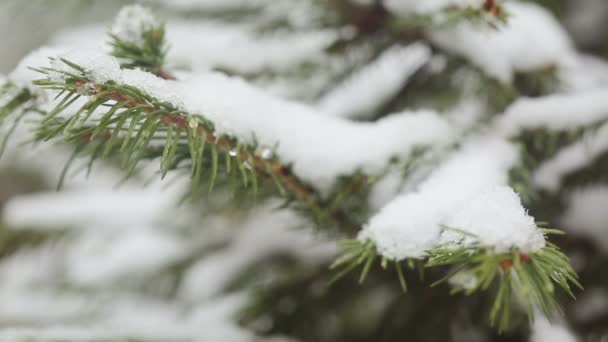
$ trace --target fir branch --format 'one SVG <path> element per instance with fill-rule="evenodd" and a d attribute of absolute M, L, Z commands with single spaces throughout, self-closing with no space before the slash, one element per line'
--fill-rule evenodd
<path fill-rule="evenodd" d="M 482 25 L 487 25 L 495 29 L 499 29 L 508 19 L 508 14 L 498 0 L 487 0 L 480 6 L 468 6 L 460 8 L 450 8 L 443 10 L 441 14 L 415 15 L 404 17 L 394 17 L 389 20 L 388 26 L 393 33 L 400 34 L 404 32 L 416 30 L 440 29 L 452 26 L 462 21 L 466 21 Z"/>
<path fill-rule="evenodd" d="M 11 82 L 6 82 L 0 86 L 0 124 L 11 114 L 13 113 L 24 104 L 31 100 L 33 96 L 28 89 L 24 88 L 19 88 Z"/>
<path fill-rule="evenodd" d="M 534 316 L 534 312 L 538 309 L 548 318 L 552 317 L 554 313 L 561 313 L 561 308 L 556 299 L 556 287 L 560 288 L 574 299 L 574 295 L 571 284 L 582 290 L 577 274 L 570 265 L 567 257 L 553 244 L 548 241 L 545 247 L 533 253 L 524 253 L 516 249 L 508 253 L 495 253 L 493 247 L 476 245 L 454 248 L 450 246 L 440 246 L 430 251 L 426 267 L 451 266 L 456 266 L 456 270 L 432 285 L 433 287 L 455 277 L 465 271 L 474 281 L 466 284 L 456 284 L 451 293 L 463 293 L 468 296 L 479 291 L 487 291 L 493 286 L 497 289 L 496 296 L 490 314 L 490 323 L 497 326 L 500 332 L 509 329 L 509 319 L 512 315 L 512 303 L 515 297 L 523 303 L 531 320 Z M 561 232 L 549 229 L 544 229 L 545 235 L 553 235 Z"/>
<path fill-rule="evenodd" d="M 173 79 L 174 77 L 163 70 L 163 67 L 167 50 L 166 46 L 164 24 L 159 27 L 145 32 L 144 31 L 141 45 L 122 39 L 116 35 L 110 34 L 112 51 L 111 54 L 124 62 L 120 64 L 122 67 L 131 69 L 138 68 L 151 72 L 164 79 Z"/>
<path fill-rule="evenodd" d="M 22 89 L 10 82 L 5 82 L 0 88 L 0 128 L 6 119 L 6 118 L 24 108 L 24 106 L 32 100 L 33 96 L 28 89 L 24 88 Z M 24 110 L 14 121 L 0 141 L 0 157 L 4 154 L 6 147 L 11 136 L 26 113 Z"/>
<path fill-rule="evenodd" d="M 334 262 L 330 266 L 330 270 L 334 270 L 341 269 L 334 276 L 330 282 L 333 283 L 342 278 L 359 267 L 362 267 L 361 273 L 359 279 L 360 284 L 364 282 L 374 263 L 379 260 L 382 268 L 386 270 L 389 266 L 389 264 L 393 264 L 397 273 L 402 290 L 407 293 L 407 284 L 404 275 L 402 261 L 393 261 L 381 256 L 374 243 L 370 240 L 352 239 L 354 240 L 346 240 L 341 242 L 341 252 Z M 411 271 L 417 266 L 413 259 L 408 259 L 406 263 Z M 419 278 L 423 278 L 422 272 Z M 419 268 L 421 273 L 423 268 Z"/>
<path fill-rule="evenodd" d="M 545 128 L 526 129 L 521 131 L 517 136 L 510 140 L 519 146 L 520 154 L 521 157 L 518 163 L 510 170 L 509 177 L 510 186 L 518 193 L 525 204 L 529 207 L 534 206 L 535 202 L 539 201 L 541 196 L 533 181 L 534 171 L 545 161 L 550 159 L 559 153 L 561 149 L 584 138 L 588 134 L 592 134 L 605 124 L 607 120 L 600 120 L 589 125 L 573 127 L 567 130 L 552 130 Z M 589 175 L 591 179 L 598 179 L 593 175 Z M 546 203 L 546 197 L 542 203 Z"/>
<path fill-rule="evenodd" d="M 68 73 L 50 68 L 34 69 L 48 76 L 33 83 L 45 89 L 58 90 L 62 92 L 57 105 L 41 119 L 37 134 L 38 140 L 48 140 L 59 137 L 78 146 L 94 140 L 97 147 L 89 150 L 92 160 L 114 154 L 122 154 L 122 166 L 132 175 L 141 160 L 160 157 L 160 169 L 162 178 L 182 161 L 190 162 L 193 194 L 198 194 L 202 180 L 206 178 L 209 184 L 208 191 L 212 191 L 218 175 L 222 173 L 233 181 L 234 188 L 248 189 L 255 199 L 260 187 L 258 177 L 274 183 L 275 193 L 286 199 L 288 204 L 294 202 L 311 216 L 316 224 L 326 228 L 340 226 L 348 229 L 358 226 L 359 222 L 354 222 L 346 210 L 353 207 L 351 195 L 368 191 L 374 180 L 362 174 L 345 178 L 328 198 L 324 198 L 292 172 L 289 166 L 282 163 L 270 147 L 253 144 L 242 144 L 233 136 L 217 134 L 214 123 L 199 114 L 184 112 L 169 102 L 162 102 L 134 87 L 110 81 L 103 84 L 94 83 L 80 67 L 67 60 L 60 60 L 72 69 Z M 86 102 L 68 115 L 68 111 L 80 97 L 88 98 Z M 70 75 L 64 80 L 57 80 L 50 76 L 58 72 Z M 90 120 L 96 110 L 100 118 Z"/>
<path fill-rule="evenodd" d="M 0 224 L 0 259 L 4 257 L 10 256 L 16 253 L 23 248 L 32 247 L 36 247 L 51 240 L 59 238 L 64 235 L 64 231 L 50 231 L 27 229 L 14 229 Z"/>
<path fill-rule="evenodd" d="M 141 29 L 130 33 L 128 38 L 122 36 L 113 32 L 109 32 L 110 44 L 112 48 L 111 54 L 122 61 L 121 67 L 131 69 L 138 68 L 152 73 L 164 79 L 173 79 L 173 76 L 163 70 L 166 55 L 168 50 L 165 35 L 165 24 L 161 22 L 154 24 L 141 22 Z M 130 20 L 126 17 L 134 13 L 141 15 L 149 16 L 148 20 L 156 20 L 148 10 L 140 6 L 126 6 L 118 16 L 116 26 L 121 26 L 121 20 Z M 142 35 L 139 37 L 129 37 L 133 34 Z M 133 20 L 137 20 L 142 18 L 134 18 Z"/>
<path fill-rule="evenodd" d="M 514 249 L 508 253 L 496 253 L 491 246 L 474 245 L 457 247 L 444 245 L 427 252 L 424 264 L 411 258 L 405 261 L 389 260 L 379 254 L 372 240 L 355 239 L 342 242 L 342 251 L 330 268 L 331 270 L 341 269 L 332 279 L 332 283 L 359 267 L 362 269 L 359 280 L 361 284 L 366 278 L 373 264 L 379 260 L 382 268 L 386 269 L 391 262 L 395 265 L 402 289 L 406 292 L 407 288 L 403 274 L 403 261 L 407 264 L 410 270 L 419 269 L 421 281 L 424 269 L 442 266 L 454 266 L 455 268 L 444 277 L 430 285 L 434 287 L 451 279 L 455 285 L 451 294 L 463 293 L 468 296 L 478 292 L 496 288 L 497 292 L 490 314 L 490 322 L 502 332 L 509 328 L 509 317 L 512 317 L 512 302 L 516 298 L 522 301 L 530 318 L 533 319 L 535 310 L 539 309 L 546 317 L 551 318 L 554 313 L 561 313 L 561 308 L 556 299 L 555 287 L 559 287 L 574 299 L 574 295 L 571 284 L 582 290 L 577 274 L 570 265 L 567 258 L 556 245 L 548 242 L 544 248 L 533 253 L 524 253 Z M 544 229 L 545 235 L 561 234 L 560 230 Z M 467 274 L 468 281 L 461 283 L 457 277 Z"/>

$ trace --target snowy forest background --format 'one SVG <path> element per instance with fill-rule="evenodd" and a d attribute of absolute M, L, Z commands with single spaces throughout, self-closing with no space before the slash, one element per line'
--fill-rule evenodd
<path fill-rule="evenodd" d="M 601 0 L 460 1 L 440 0 L 150 0 L 137 2 L 151 10 L 119 11 L 132 0 L 0 0 L 0 82 L 15 88 L 0 88 L 0 139 L 3 152 L 0 164 L 0 341 L 526 341 L 537 342 L 606 341 L 608 337 L 608 177 L 608 2 Z M 247 129 L 260 134 L 251 142 L 253 159 L 240 160 L 240 145 L 221 155 L 216 186 L 206 184 L 196 200 L 184 198 L 198 183 L 190 181 L 190 165 L 165 162 L 172 149 L 153 151 L 131 177 L 111 145 L 105 158 L 73 155 L 74 147 L 85 140 L 63 141 L 51 125 L 44 134 L 55 139 L 33 144 L 35 120 L 6 109 L 24 88 L 36 96 L 24 102 L 23 112 L 50 112 L 59 101 L 30 83 L 47 76 L 27 68 L 55 67 L 48 75 L 50 82 L 68 81 L 52 73 L 79 70 L 47 62 L 49 57 L 63 56 L 86 67 L 86 96 L 96 95 L 98 80 L 130 79 L 96 54 L 116 55 L 109 32 L 128 41 L 129 33 L 165 23 L 167 55 L 160 69 L 135 66 L 164 79 L 177 79 L 186 99 L 209 110 L 244 111 L 229 117 L 235 126 L 212 114 L 217 131 L 237 136 Z M 551 241 L 561 248 L 579 279 L 567 279 L 577 300 L 560 289 L 538 286 L 529 307 L 521 291 L 501 303 L 511 303 L 496 315 L 509 321 L 490 319 L 504 275 L 486 289 L 471 291 L 482 276 L 457 267 L 437 244 L 446 241 L 469 247 L 469 232 L 493 248 L 476 256 L 487 262 L 493 255 L 502 275 L 531 258 Z M 337 117 L 321 128 L 314 125 L 324 121 L 280 121 L 274 127 L 256 114 L 267 111 L 276 117 L 286 110 Z M 256 169 L 258 158 L 269 168 L 252 201 L 250 177 L 242 175 L 249 190 L 234 190 L 231 178 Z M 409 221 L 440 228 L 453 223 L 490 222 L 492 227 L 437 233 L 437 239 L 426 237 Z M 447 212 L 448 201 L 465 201 L 465 189 L 483 189 L 481 198 L 473 197 L 467 214 L 445 214 L 447 220 L 427 222 Z M 143 76 L 134 83 L 163 101 L 182 100 Z M 198 129 L 199 120 L 182 121 L 172 114 L 159 121 L 172 129 Z M 362 256 L 356 268 L 345 274 L 330 265 L 351 266 L 343 257 L 353 250 Z M 320 209 L 301 199 L 304 189 L 325 200 Z M 316 131 L 306 143 L 289 145 L 290 136 L 306 136 L 306 130 Z M 288 159 L 294 172 L 272 169 L 281 158 Z M 544 227 L 564 230 L 567 235 L 541 235 Z M 188 78 L 211 71 L 221 73 L 202 81 Z M 241 78 L 256 89 L 226 80 L 222 75 Z M 285 140 L 266 144 L 269 130 Z M 547 281 L 559 288 L 562 270 Z M 447 282 L 429 286 L 447 274 L 453 275 Z M 533 216 L 539 229 L 526 230 Z M 502 257 L 518 247 L 513 260 Z M 335 217 L 325 213 L 328 208 L 342 213 Z M 290 175 L 307 187 L 294 186 Z M 214 98 L 207 107 L 205 92 Z M 420 241 L 408 246 L 412 235 Z M 524 226 L 519 232 L 508 224 Z"/>

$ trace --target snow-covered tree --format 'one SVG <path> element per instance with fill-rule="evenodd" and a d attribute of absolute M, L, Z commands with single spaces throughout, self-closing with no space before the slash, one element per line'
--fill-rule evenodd
<path fill-rule="evenodd" d="M 121 8 L 113 23 L 91 24 L 60 32 L 44 46 L 30 53 L 0 83 L 1 175 L 35 192 L 7 198 L 0 230 L 0 339 L 54 341 L 571 341 L 608 337 L 608 287 L 604 273 L 608 243 L 608 191 L 605 174 L 608 157 L 608 67 L 597 47 L 594 54 L 581 50 L 560 22 L 584 15 L 558 4 L 509 0 L 150 0 Z M 585 1 L 580 7 L 600 9 L 602 4 Z M 47 188 L 56 181 L 59 193 Z"/>

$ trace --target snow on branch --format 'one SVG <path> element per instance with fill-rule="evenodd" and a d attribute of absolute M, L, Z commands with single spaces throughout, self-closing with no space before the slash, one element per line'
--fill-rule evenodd
<path fill-rule="evenodd" d="M 384 0 L 383 3 L 386 8 L 394 14 L 402 16 L 417 14 L 419 15 L 424 14 L 433 14 L 449 8 L 460 7 L 480 7 L 484 4 L 485 0 L 432 0 L 418 1 L 388 0 Z"/>
<path fill-rule="evenodd" d="M 540 228 L 509 184 L 511 171 L 525 159 L 516 143 L 509 142 L 524 131 L 536 129 L 563 130 L 605 123 L 608 113 L 607 89 L 597 89 L 517 101 L 487 127 L 480 115 L 465 115 L 464 106 L 444 116 L 431 110 L 402 111 L 373 122 L 353 122 L 348 118 L 361 118 L 382 106 L 431 58 L 432 50 L 421 42 L 406 46 L 394 45 L 312 106 L 279 98 L 220 72 L 181 72 L 174 77 L 165 72 L 166 47 L 164 25 L 141 5 L 124 7 L 111 30 L 113 57 L 80 49 L 73 51 L 43 49 L 27 57 L 0 88 L 0 122 L 12 113 L 33 116 L 37 141 L 62 138 L 74 147 L 74 155 L 61 173 L 63 178 L 76 155 L 88 153 L 90 167 L 97 158 L 116 157 L 130 176 L 142 160 L 158 160 L 161 180 L 169 171 L 189 168 L 193 193 L 207 180 L 209 193 L 219 181 L 256 194 L 265 190 L 312 213 L 318 227 L 331 214 L 339 224 L 357 227 L 366 221 L 357 238 L 344 243 L 344 252 L 331 267 L 342 268 L 337 277 L 362 265 L 360 281 L 364 281 L 376 259 L 385 268 L 393 264 L 405 290 L 404 263 L 413 268 L 452 268 L 436 285 L 450 279 L 453 292 L 471 293 L 497 289 L 489 319 L 503 331 L 507 326 L 514 295 L 532 316 L 536 308 L 548 316 L 560 310 L 554 289 L 560 288 L 573 297 L 572 284 L 581 287 L 567 257 L 545 237 L 558 231 Z M 575 57 L 569 39 L 549 14 L 536 5 L 513 1 L 504 4 L 498 1 L 467 0 L 383 1 L 395 20 L 402 15 L 434 20 L 436 14 L 442 23 L 460 23 L 450 30 L 434 25 L 422 29 L 435 47 L 465 58 L 494 78 L 509 84 L 517 72 L 566 66 Z M 229 72 L 257 73 L 280 72 L 321 59 L 329 48 L 344 43 L 345 30 L 309 29 L 305 32 L 285 31 L 272 35 L 249 22 L 235 28 L 213 22 L 196 26 L 186 21 L 178 26 L 182 56 L 199 59 L 203 69 L 222 68 Z M 216 296 L 253 261 L 280 252 L 295 252 L 317 264 L 325 262 L 334 249 L 311 250 L 309 236 L 278 229 L 286 223 L 301 223 L 295 211 L 283 210 L 284 218 L 266 208 L 259 216 L 253 215 L 233 243 L 204 262 L 196 263 L 180 289 L 187 300 Z M 135 270 L 150 272 L 196 256 L 184 254 L 170 233 L 141 230 L 112 241 L 118 233 L 81 240 L 73 251 L 72 269 L 65 273 L 78 285 L 107 284 Z M 106 212 L 118 213 L 122 220 L 154 224 L 177 195 L 137 200 L 141 193 L 119 193 L 122 204 L 99 190 L 89 201 L 113 202 L 110 206 L 75 212 L 80 219 L 109 223 L 116 218 Z M 420 176 L 368 220 L 368 187 L 381 176 L 393 170 L 401 182 L 411 162 L 436 149 L 439 167 Z M 9 222 L 24 222 L 30 210 L 38 211 L 38 221 L 76 223 L 70 203 L 77 199 L 75 193 L 53 196 L 57 206 L 44 206 L 48 195 L 17 200 L 7 206 Z M 583 142 L 576 142 L 542 165 L 536 174 L 538 186 L 556 187 L 564 175 L 585 163 Z M 607 196 L 604 191 L 576 196 L 564 221 L 580 223 L 587 203 Z M 204 0 L 200 8 L 249 7 L 244 9 L 272 7 L 275 2 L 258 0 Z M 504 27 L 474 26 L 476 14 L 502 20 L 508 12 L 512 20 Z M 608 145 L 599 134 L 588 155 L 601 155 Z M 203 290 L 200 283 L 227 266 L 231 267 Z M 192 7 L 194 0 L 166 1 L 166 5 Z M 481 136 L 464 136 L 470 127 L 480 128 Z M 365 190 L 342 189 L 343 179 Z M 209 39 L 190 45 L 201 31 Z M 105 254 L 86 253 L 91 246 Z M 154 249 L 166 252 L 146 258 Z M 140 221 L 142 215 L 155 222 Z"/>
<path fill-rule="evenodd" d="M 428 180 L 421 184 L 416 192 L 403 194 L 394 200 L 373 217 L 361 233 L 360 239 L 373 241 L 380 254 L 392 260 L 402 260 L 408 258 L 423 258 L 426 252 L 439 244 L 442 227 L 461 205 L 485 190 L 497 185 L 506 185 L 508 180 L 507 173 L 517 160 L 517 154 L 514 146 L 502 141 L 479 141 L 471 144 L 455 154 L 429 176 Z M 469 227 L 457 227 L 462 230 Z"/>
<path fill-rule="evenodd" d="M 568 233 L 576 236 L 587 237 L 596 245 L 604 251 L 608 251 L 608 236 L 606 233 L 606 222 L 608 222 L 608 212 L 606 209 L 608 205 L 608 187 L 604 184 L 592 184 L 580 188 L 574 189 L 566 195 L 565 202 L 565 210 L 561 216 L 560 221 L 564 228 Z"/>
<path fill-rule="evenodd" d="M 542 163 L 535 171 L 533 176 L 534 184 L 541 188 L 555 192 L 559 190 L 563 178 L 572 172 L 579 170 L 591 165 L 595 160 L 608 150 L 608 125 L 604 124 L 603 126 L 583 137 L 579 140 L 563 148 L 552 158 Z"/>
<path fill-rule="evenodd" d="M 111 83 L 134 88 L 161 103 L 169 103 L 179 112 L 201 115 L 218 136 L 229 135 L 242 144 L 255 144 L 275 149 L 276 155 L 286 164 L 293 164 L 293 170 L 299 177 L 321 189 L 329 189 L 339 176 L 350 175 L 360 169 L 372 175 L 382 171 L 390 159 L 395 157 L 406 159 L 415 148 L 450 143 L 451 136 L 448 124 L 431 111 L 397 113 L 376 123 L 356 123 L 322 114 L 304 105 L 276 98 L 247 84 L 242 80 L 215 73 L 203 73 L 178 82 L 164 80 L 139 70 L 122 70 L 114 59 L 104 56 L 80 54 L 64 56 L 64 60 L 74 62 L 84 73 L 76 87 L 92 82 L 96 86 Z M 64 70 L 49 71 L 51 78 L 63 75 L 71 66 L 64 64 Z"/>
<path fill-rule="evenodd" d="M 143 43 L 144 34 L 149 31 L 154 30 L 158 25 L 158 19 L 146 8 L 139 5 L 124 6 L 117 16 L 110 30 L 111 34 L 120 39 L 130 41 L 135 44 L 139 44 Z"/>
<path fill-rule="evenodd" d="M 546 245 L 542 231 L 538 229 L 533 217 L 529 216 L 516 193 L 509 186 L 496 186 L 478 194 L 462 204 L 443 224 L 446 228 L 442 234 L 441 241 L 447 244 L 466 245 L 464 246 L 477 244 L 493 248 L 498 253 L 505 253 L 515 248 L 526 253 L 531 253 L 539 250 Z"/>
<path fill-rule="evenodd" d="M 164 4 L 168 7 L 186 10 L 192 10 L 194 9 L 212 11 L 245 8 L 256 8 L 268 3 L 270 1 L 264 0 L 147 0 L 147 2 L 156 2 Z"/>
<path fill-rule="evenodd" d="M 416 43 L 408 46 L 395 46 L 382 53 L 377 59 L 352 75 L 331 91 L 321 98 L 319 105 L 322 110 L 342 117 L 357 118 L 373 115 L 375 111 L 403 87 L 409 78 L 431 59 L 431 51 L 427 46 L 421 43 Z"/>
<path fill-rule="evenodd" d="M 455 27 L 448 27 L 442 30 L 431 32 L 430 39 L 441 48 L 458 55 L 465 57 L 484 71 L 489 75 L 505 83 L 510 83 L 515 73 L 519 71 L 529 71 L 552 67 L 558 67 L 568 65 L 572 63 L 575 53 L 568 35 L 555 19 L 543 8 L 538 5 L 516 1 L 507 1 L 503 6 L 509 14 L 506 24 L 496 28 L 464 21 L 460 23 Z"/>
<path fill-rule="evenodd" d="M 554 245 L 545 241 L 545 235 L 559 233 L 553 230 L 540 229 L 523 206 L 517 194 L 507 185 L 509 171 L 519 159 L 516 146 L 499 139 L 476 138 L 452 156 L 412 192 L 402 194 L 379 211 L 361 231 L 357 240 L 345 242 L 343 252 L 331 267 L 343 269 L 337 274 L 337 278 L 361 266 L 361 282 L 365 279 L 375 260 L 380 259 L 383 269 L 391 262 L 395 265 L 402 287 L 407 289 L 401 263 L 406 260 L 412 269 L 416 267 L 415 258 L 423 261 L 425 267 L 454 266 L 456 270 L 434 284 L 438 284 L 451 279 L 455 291 L 467 294 L 488 290 L 492 284 L 498 285 L 498 293 L 491 310 L 491 320 L 501 331 L 508 328 L 513 293 L 522 299 L 530 316 L 534 315 L 535 308 L 539 307 L 548 318 L 560 309 L 555 297 L 555 284 L 573 297 L 570 284 L 580 287 L 576 273 L 569 265 L 567 257 Z"/>
<path fill-rule="evenodd" d="M 555 131 L 566 131 L 581 127 L 593 125 L 608 119 L 608 87 L 589 90 L 584 90 L 572 93 L 558 94 L 537 98 L 525 98 L 518 100 L 510 106 L 497 122 L 498 130 L 507 136 L 515 136 L 523 130 L 544 129 Z"/>
<path fill-rule="evenodd" d="M 325 51 L 342 36 L 341 32 L 327 29 L 314 29 L 303 31 L 289 31 L 251 32 L 255 29 L 249 24 L 229 25 L 213 21 L 193 23 L 184 20 L 167 23 L 167 40 L 171 42 L 171 49 L 167 55 L 168 63 L 182 65 L 187 64 L 194 70 L 206 70 L 216 68 L 220 68 L 234 72 L 249 74 L 261 73 L 265 71 L 283 72 L 307 63 L 313 63 L 326 57 Z"/>
<path fill-rule="evenodd" d="M 111 43 L 113 49 L 111 54 L 123 61 L 122 66 L 128 68 L 140 68 L 151 72 L 165 78 L 173 78 L 162 70 L 166 53 L 166 48 L 164 24 L 157 19 L 148 9 L 138 5 L 126 6 L 119 12 L 110 31 Z"/>

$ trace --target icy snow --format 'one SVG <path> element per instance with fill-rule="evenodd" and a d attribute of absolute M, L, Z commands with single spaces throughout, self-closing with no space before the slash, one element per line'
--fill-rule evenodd
<path fill-rule="evenodd" d="M 568 65 L 573 62 L 575 53 L 567 34 L 557 21 L 542 7 L 535 4 L 516 1 L 509 1 L 504 3 L 505 10 L 510 14 L 509 21 L 497 30 L 491 27 L 463 21 L 456 26 L 437 31 L 431 33 L 431 40 L 442 48 L 455 54 L 463 56 L 482 69 L 489 75 L 505 83 L 509 83 L 512 79 L 514 73 L 518 71 L 530 71 L 547 67 Z"/>
<path fill-rule="evenodd" d="M 424 253 L 438 244 L 443 224 L 460 209 L 462 205 L 485 191 L 499 185 L 506 185 L 509 170 L 517 160 L 517 150 L 514 146 L 504 141 L 484 138 L 478 138 L 471 141 L 447 160 L 422 183 L 416 191 L 405 193 L 396 198 L 376 214 L 364 228 L 360 234 L 360 239 L 369 239 L 373 241 L 382 255 L 390 259 L 399 260 L 406 258 L 421 258 Z M 492 231 L 479 239 L 496 240 Z M 517 234 L 521 227 L 509 227 L 510 233 Z M 515 244 L 519 243 L 521 236 L 509 241 Z M 460 229 L 477 229 L 469 226 Z M 480 221 L 471 221 L 473 225 Z"/>
<path fill-rule="evenodd" d="M 373 115 L 375 111 L 404 86 L 409 78 L 430 60 L 431 52 L 429 47 L 421 43 L 416 43 L 408 46 L 395 46 L 385 51 L 375 60 L 367 65 L 362 69 L 352 75 L 327 94 L 319 101 L 319 105 L 322 110 L 342 117 L 357 118 Z"/>

